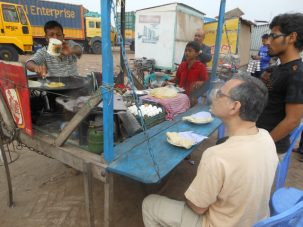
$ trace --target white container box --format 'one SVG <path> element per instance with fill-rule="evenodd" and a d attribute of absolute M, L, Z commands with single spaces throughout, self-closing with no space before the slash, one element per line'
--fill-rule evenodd
<path fill-rule="evenodd" d="M 191 7 L 181 3 L 174 3 L 143 9 L 136 11 L 135 38 L 135 58 L 141 58 L 143 57 L 156 59 L 156 68 L 163 69 L 174 70 L 176 67 L 175 63 L 181 64 L 180 63 L 182 59 L 186 43 L 193 40 L 195 33 L 197 29 L 203 28 L 203 19 L 204 13 L 201 12 Z"/>

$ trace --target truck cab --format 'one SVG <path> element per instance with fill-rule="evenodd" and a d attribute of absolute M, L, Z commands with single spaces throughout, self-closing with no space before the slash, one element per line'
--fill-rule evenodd
<path fill-rule="evenodd" d="M 101 52 L 101 39 L 102 35 L 101 30 L 101 18 L 99 17 L 85 17 L 86 37 L 88 44 L 88 45 L 93 53 L 96 54 L 100 54 Z M 111 34 L 111 39 L 112 45 L 114 45 L 116 40 L 116 35 L 113 28 L 112 27 Z"/>
<path fill-rule="evenodd" d="M 19 54 L 24 54 L 32 51 L 33 42 L 32 31 L 29 21 L 25 12 L 23 6 L 15 4 L 0 2 L 0 60 L 13 61 L 18 61 L 19 57 Z"/>

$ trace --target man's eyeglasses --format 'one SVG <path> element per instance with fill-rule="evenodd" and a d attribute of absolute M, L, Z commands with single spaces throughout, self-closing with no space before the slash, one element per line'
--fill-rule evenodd
<path fill-rule="evenodd" d="M 288 35 L 284 34 L 280 33 L 282 34 L 270 33 L 268 37 L 273 40 L 282 36 L 284 37 Z"/>
<path fill-rule="evenodd" d="M 216 98 L 226 97 L 232 99 L 230 100 L 235 100 L 230 96 L 228 95 L 223 93 L 221 90 L 222 89 L 218 89 L 215 96 L 216 96 Z"/>

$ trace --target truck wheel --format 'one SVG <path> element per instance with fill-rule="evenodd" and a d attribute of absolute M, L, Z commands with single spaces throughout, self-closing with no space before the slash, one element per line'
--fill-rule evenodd
<path fill-rule="evenodd" d="M 101 54 L 101 52 L 102 46 L 100 41 L 95 41 L 92 45 L 92 52 L 95 54 Z"/>
<path fill-rule="evenodd" d="M 13 47 L 12 46 L 0 45 L 0 60 L 11 61 L 17 61 L 19 60 L 19 56 L 17 50 Z"/>

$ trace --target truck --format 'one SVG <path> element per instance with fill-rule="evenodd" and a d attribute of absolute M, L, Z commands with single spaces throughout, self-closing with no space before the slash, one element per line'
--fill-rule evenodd
<path fill-rule="evenodd" d="M 135 12 L 133 11 L 129 12 L 125 12 L 125 43 L 126 45 L 130 45 L 130 49 L 133 51 L 134 51 L 135 41 Z M 117 16 L 117 18 L 119 26 L 122 26 L 120 25 L 121 21 L 121 13 L 118 13 Z"/>
<path fill-rule="evenodd" d="M 32 51 L 33 42 L 32 35 L 32 31 L 31 26 L 22 5 L 0 2 L 0 60 L 11 61 L 19 61 L 19 54 L 24 54 Z"/>
<path fill-rule="evenodd" d="M 32 27 L 32 32 L 34 45 L 46 45 L 45 38 L 44 29 L 44 25 L 47 21 L 52 20 L 56 20 L 63 26 L 64 30 L 65 40 L 73 40 L 83 45 L 84 49 L 88 52 L 91 52 L 95 54 L 101 54 L 101 18 L 93 15 L 91 16 L 84 16 L 89 11 L 81 5 L 71 4 L 67 3 L 55 2 L 39 0 L 1 0 L 4 2 L 9 2 L 22 5 L 27 15 Z M 116 39 L 116 34 L 112 30 L 112 42 L 114 43 Z"/>

